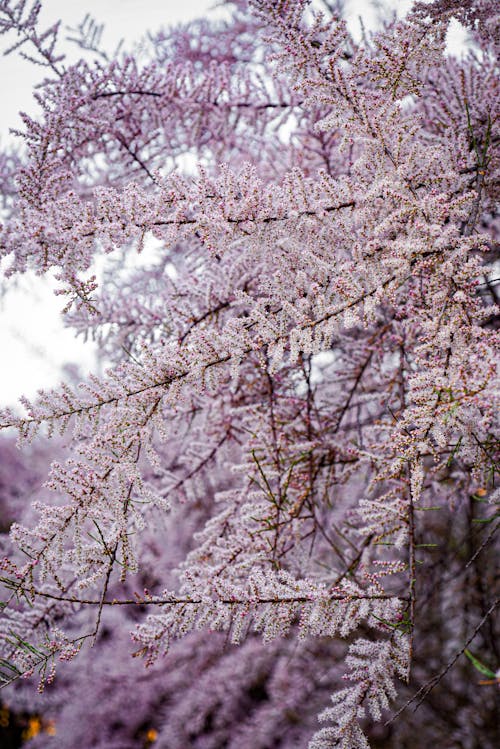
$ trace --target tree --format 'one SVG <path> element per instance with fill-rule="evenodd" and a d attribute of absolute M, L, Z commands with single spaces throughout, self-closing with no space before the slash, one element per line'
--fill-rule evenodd
<path fill-rule="evenodd" d="M 99 49 L 99 28 L 87 19 L 76 34 L 83 58 L 69 67 L 58 51 L 58 27 L 38 29 L 39 3 L 0 1 L 0 30 L 15 36 L 13 46 L 47 68 L 47 78 L 37 94 L 42 116 L 24 119 L 25 156 L 2 160 L 7 207 L 0 243 L 13 275 L 29 268 L 57 274 L 67 325 L 99 342 L 109 370 L 76 386 L 67 383 L 1 415 L 3 428 L 16 427 L 23 446 L 43 430 L 58 437 L 48 480 L 36 504 L 9 528 L 12 550 L 3 562 L 5 591 L 0 630 L 4 683 L 16 698 L 19 676 L 36 674 L 51 686 L 40 700 L 42 714 L 55 717 L 58 746 L 256 747 L 419 747 L 496 747 L 498 596 L 495 557 L 498 547 L 495 328 L 498 172 L 498 15 L 493 1 L 416 3 L 404 20 L 386 17 L 380 29 L 357 40 L 348 32 L 341 4 L 325 2 L 323 15 L 299 0 L 242 0 L 229 4 L 230 20 L 214 24 L 204 20 L 154 36 L 140 58 L 122 53 L 112 59 Z M 453 15 L 469 28 L 472 49 L 461 61 L 445 56 L 446 31 Z M 127 636 L 132 627 L 135 653 L 137 660 L 128 660 Z M 96 259 L 107 258 L 100 282 L 96 278 Z M 52 739 L 41 732 L 32 745 L 47 746 Z"/>

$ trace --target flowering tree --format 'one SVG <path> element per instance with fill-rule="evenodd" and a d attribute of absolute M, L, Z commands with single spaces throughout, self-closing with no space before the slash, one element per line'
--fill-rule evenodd
<path fill-rule="evenodd" d="M 0 1 L 0 28 L 25 55 L 46 67 L 47 77 L 37 94 L 43 115 L 24 119 L 25 155 L 0 159 L 5 205 L 0 247 L 10 264 L 8 276 L 28 269 L 56 273 L 67 325 L 99 342 L 108 372 L 23 400 L 24 412 L 4 410 L 2 427 L 15 427 L 24 446 L 41 431 L 57 437 L 48 481 L 29 511 L 7 496 L 11 548 L 3 563 L 4 600 L 0 628 L 3 679 L 9 694 L 30 701 L 17 677 L 36 674 L 51 686 L 40 699 L 40 711 L 55 718 L 58 747 L 145 746 L 221 748 L 419 746 L 494 747 L 499 655 L 495 554 L 498 548 L 495 330 L 498 172 L 498 17 L 494 1 L 416 3 L 406 19 L 387 18 L 378 31 L 357 41 L 348 32 L 340 3 L 324 3 L 324 13 L 314 13 L 304 0 L 254 0 L 229 3 L 230 21 L 201 21 L 153 36 L 146 52 L 109 58 L 99 47 L 99 28 L 88 20 L 75 32 L 84 57 L 71 67 L 58 52 L 58 28 L 38 28 L 39 3 Z M 453 15 L 470 29 L 472 50 L 461 62 L 445 55 L 445 39 Z M 50 733 L 40 733 L 32 745 L 50 746 Z M 144 262 L 129 263 L 130 256 L 145 250 Z M 95 262 L 107 258 L 98 284 Z"/>

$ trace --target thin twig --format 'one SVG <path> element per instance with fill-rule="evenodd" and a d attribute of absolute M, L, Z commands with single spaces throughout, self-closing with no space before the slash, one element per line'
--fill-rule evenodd
<path fill-rule="evenodd" d="M 389 727 L 413 702 L 418 699 L 415 711 L 434 688 L 444 677 L 450 670 L 458 659 L 468 647 L 478 633 L 482 626 L 500 603 L 500 598 L 497 598 L 491 605 L 477 625 L 472 633 L 463 646 L 459 649 L 441 672 L 430 679 L 384 724 Z"/>

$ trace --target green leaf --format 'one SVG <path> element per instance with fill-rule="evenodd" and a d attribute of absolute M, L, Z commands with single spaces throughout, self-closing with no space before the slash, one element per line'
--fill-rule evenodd
<path fill-rule="evenodd" d="M 472 663 L 476 669 L 482 674 L 491 678 L 496 679 L 496 674 L 490 669 L 482 663 L 467 649 L 465 649 L 464 653 L 466 656 Z"/>
<path fill-rule="evenodd" d="M 12 672 L 19 675 L 21 674 L 21 672 L 17 667 L 16 665 L 6 659 L 0 658 L 0 669 L 4 669 Z"/>

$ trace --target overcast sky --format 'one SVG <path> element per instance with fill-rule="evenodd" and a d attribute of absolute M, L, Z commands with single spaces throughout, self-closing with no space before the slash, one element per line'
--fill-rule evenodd
<path fill-rule="evenodd" d="M 49 283 L 28 274 L 17 280 L 20 289 L 0 297 L 0 407 L 14 404 L 21 395 L 33 396 L 38 388 L 55 386 L 61 378 L 61 366 L 68 361 L 78 363 L 84 376 L 89 369 L 96 369 L 93 345 L 74 338 L 73 332 L 64 329 L 60 321 L 61 298 L 54 296 Z M 102 42 L 108 50 L 113 50 L 121 38 L 129 48 L 150 30 L 209 14 L 214 15 L 215 0 L 42 0 L 42 22 L 44 27 L 61 18 L 65 26 L 76 27 L 87 13 L 106 26 Z M 21 127 L 19 110 L 34 114 L 33 89 L 43 76 L 42 70 L 13 54 L 0 59 L 0 100 L 2 104 L 0 119 L 0 146 L 13 138 L 8 129 Z M 347 5 L 352 24 L 357 24 L 357 17 L 362 16 L 365 23 L 370 23 L 370 0 L 348 0 Z M 397 0 L 398 11 L 402 13 L 410 6 L 410 0 Z M 64 49 L 71 56 L 77 54 L 75 46 L 67 44 Z M 455 32 L 453 36 L 455 48 L 460 44 L 461 36 Z M 0 50 L 4 50 L 9 40 L 0 37 Z"/>
<path fill-rule="evenodd" d="M 100 23 L 105 23 L 105 29 L 102 41 L 107 50 L 113 50 L 122 38 L 128 48 L 136 42 L 150 30 L 154 31 L 161 27 L 188 20 L 207 14 L 216 3 L 212 0 L 42 0 L 41 25 L 45 28 L 60 19 L 66 27 L 76 27 L 88 13 Z M 43 78 L 43 71 L 21 59 L 18 55 L 13 54 L 0 60 L 0 93 L 2 104 L 0 123 L 0 135 L 4 140 L 9 128 L 21 125 L 17 114 L 21 110 L 33 111 L 32 98 L 33 87 Z M 78 53 L 76 45 L 63 45 L 66 53 L 74 59 Z M 8 41 L 0 36 L 0 50 L 5 50 Z"/>
<path fill-rule="evenodd" d="M 20 288 L 0 298 L 0 407 L 15 404 L 20 395 L 33 396 L 38 388 L 55 386 L 61 378 L 61 366 L 68 361 L 78 362 L 84 376 L 88 370 L 95 368 L 94 345 L 75 338 L 72 332 L 63 328 L 59 315 L 62 306 L 61 297 L 55 297 L 50 284 L 28 273 L 16 281 Z M 127 47 L 138 41 L 149 30 L 209 14 L 215 3 L 211 0 L 82 0 L 42 0 L 42 23 L 44 28 L 61 18 L 66 26 L 76 27 L 87 13 L 106 26 L 102 41 L 108 50 L 113 50 L 122 37 Z M 0 100 L 2 104 L 0 118 L 0 145 L 14 139 L 9 133 L 9 128 L 22 128 L 19 110 L 34 114 L 37 110 L 32 96 L 34 87 L 43 77 L 43 71 L 14 54 L 0 58 Z M 4 51 L 10 40 L 0 36 L 0 50 Z M 72 44 L 64 45 L 64 51 L 71 55 L 76 53 Z"/>

